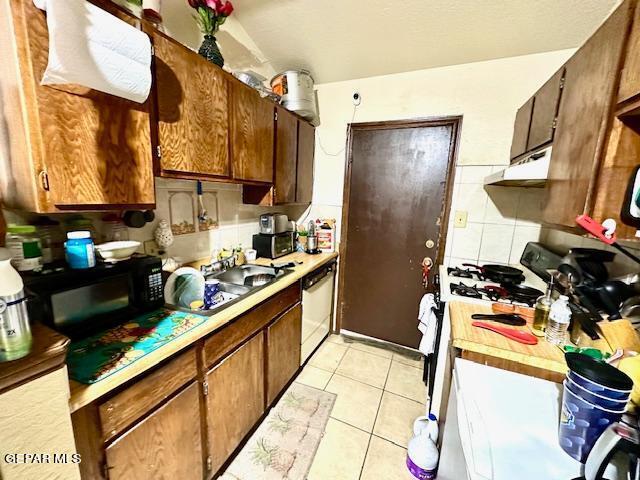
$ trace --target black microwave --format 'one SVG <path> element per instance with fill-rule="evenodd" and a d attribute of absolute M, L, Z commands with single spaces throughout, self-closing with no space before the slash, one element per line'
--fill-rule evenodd
<path fill-rule="evenodd" d="M 40 273 L 30 273 L 22 275 L 28 299 L 29 320 L 36 320 L 73 339 L 83 338 L 113 325 L 125 322 L 134 317 L 162 306 L 164 301 L 161 258 L 143 255 L 134 255 L 131 259 L 115 263 L 98 263 L 95 267 L 84 270 L 73 270 L 65 266 L 47 269 Z"/>

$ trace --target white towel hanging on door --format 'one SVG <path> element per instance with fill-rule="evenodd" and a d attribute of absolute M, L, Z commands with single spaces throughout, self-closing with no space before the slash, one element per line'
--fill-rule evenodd
<path fill-rule="evenodd" d="M 425 355 L 428 355 L 434 353 L 437 327 L 437 317 L 434 311 L 436 307 L 435 299 L 433 294 L 429 293 L 424 295 L 420 302 L 418 322 L 418 329 L 423 335 L 419 347 L 419 351 Z"/>

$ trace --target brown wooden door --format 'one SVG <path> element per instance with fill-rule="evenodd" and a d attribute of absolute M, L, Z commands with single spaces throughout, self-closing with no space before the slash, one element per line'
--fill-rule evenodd
<path fill-rule="evenodd" d="M 270 325 L 267 330 L 267 404 L 270 405 L 298 370 L 300 363 L 302 307 L 298 304 Z"/>
<path fill-rule="evenodd" d="M 201 420 L 198 383 L 194 382 L 184 390 L 142 421 L 135 425 L 121 437 L 114 441 L 106 450 L 106 458 L 109 480 L 163 480 L 186 479 L 201 480 L 203 476 L 203 450 L 201 436 Z"/>
<path fill-rule="evenodd" d="M 622 56 L 628 24 L 631 19 L 631 2 L 624 2 L 605 22 L 597 31 L 566 63 L 565 85 L 559 110 L 552 155 L 546 186 L 545 203 L 542 216 L 545 223 L 576 227 L 575 216 L 590 212 L 597 181 L 597 169 L 603 156 L 611 106 L 615 95 L 618 66 Z"/>
<path fill-rule="evenodd" d="M 554 133 L 554 122 L 556 117 L 561 96 L 564 73 L 564 68 L 562 68 L 547 81 L 535 95 L 535 102 L 532 115 L 527 145 L 527 151 L 533 150 L 552 141 Z"/>
<path fill-rule="evenodd" d="M 640 94 L 640 3 L 636 7 L 633 22 L 633 26 L 629 40 L 626 53 L 617 100 L 619 103 L 630 99 Z"/>
<path fill-rule="evenodd" d="M 534 97 L 532 97 L 517 111 L 514 126 L 514 130 L 510 154 L 512 160 L 527 152 L 527 147 L 529 132 L 534 104 Z"/>
<path fill-rule="evenodd" d="M 32 146 L 37 150 L 41 149 L 49 179 L 50 196 L 54 205 L 61 209 L 79 206 L 86 208 L 105 206 L 145 205 L 152 206 L 155 202 L 154 179 L 153 175 L 149 118 L 150 101 L 140 104 L 111 95 L 80 87 L 68 88 L 64 86 L 41 86 L 39 82 L 46 68 L 48 59 L 48 34 L 45 13 L 34 6 L 32 2 L 25 1 L 20 4 L 27 28 L 28 57 L 25 64 L 30 66 L 36 82 L 34 86 L 38 119 L 41 138 L 42 144 Z M 138 20 L 122 12 L 107 2 L 97 2 L 101 7 L 130 24 L 137 25 Z"/>
<path fill-rule="evenodd" d="M 307 122 L 298 121 L 298 148 L 297 171 L 296 196 L 296 202 L 302 204 L 307 204 L 312 202 L 313 184 L 315 141 L 315 127 Z"/>
<path fill-rule="evenodd" d="M 273 183 L 274 174 L 273 167 L 274 141 L 274 105 L 270 102 L 261 98 L 257 91 L 239 82 L 232 81 L 231 124 L 231 148 L 233 175 L 234 179 L 269 183 Z"/>
<path fill-rule="evenodd" d="M 230 177 L 228 86 L 226 75 L 222 70 L 199 55 L 154 29 L 150 31 L 155 49 L 155 84 L 158 118 L 157 122 L 158 134 L 158 142 L 161 147 L 160 165 L 162 174 L 170 176 L 172 172 L 197 176 Z"/>
<path fill-rule="evenodd" d="M 207 398 L 207 420 L 210 454 L 212 461 L 212 471 L 216 472 L 233 452 L 265 411 L 264 383 L 264 333 L 261 332 L 216 366 L 206 375 L 209 391 Z"/>
<path fill-rule="evenodd" d="M 445 206 L 449 172 L 452 167 L 457 133 L 457 119 L 453 120 L 353 125 L 350 131 L 350 156 L 345 195 L 344 234 L 346 228 L 346 247 L 343 251 L 341 268 L 340 303 L 342 328 L 376 338 L 411 347 L 417 347 L 419 343 L 417 324 L 419 302 L 424 293 L 421 263 L 424 257 L 431 257 L 436 265 L 441 255 L 441 239 L 447 232 L 440 225 L 446 225 Z M 433 241 L 432 249 L 425 246 L 428 239 Z"/>

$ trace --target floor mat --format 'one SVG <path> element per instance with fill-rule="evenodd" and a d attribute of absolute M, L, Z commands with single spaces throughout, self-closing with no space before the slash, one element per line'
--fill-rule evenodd
<path fill-rule="evenodd" d="M 294 382 L 269 414 L 234 460 L 225 473 L 221 476 L 221 480 L 302 480 L 306 478 L 324 431 L 337 395 Z"/>

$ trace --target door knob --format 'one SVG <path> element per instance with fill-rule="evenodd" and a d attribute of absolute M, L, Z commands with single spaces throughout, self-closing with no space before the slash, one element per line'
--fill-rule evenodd
<path fill-rule="evenodd" d="M 435 243 L 432 239 L 428 239 L 425 243 L 426 248 L 432 249 L 435 245 Z"/>

